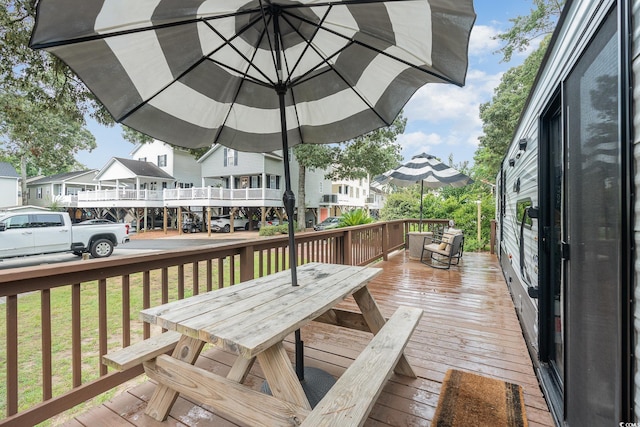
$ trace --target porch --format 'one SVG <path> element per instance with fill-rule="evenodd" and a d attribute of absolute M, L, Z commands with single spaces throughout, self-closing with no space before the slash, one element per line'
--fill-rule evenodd
<path fill-rule="evenodd" d="M 160 329 L 140 322 L 138 313 L 142 309 L 288 269 L 288 240 L 286 236 L 252 239 L 220 246 L 204 246 L 126 257 L 89 260 L 0 271 L 0 316 L 6 320 L 0 330 L 0 360 L 6 361 L 0 368 L 0 406 L 6 418 L 0 420 L 0 426 L 31 426 L 50 419 L 56 425 L 60 413 L 72 408 L 74 417 L 67 425 L 150 424 L 142 414 L 154 385 L 143 380 L 141 366 L 115 373 L 99 362 L 101 355 L 159 333 Z M 419 378 L 413 381 L 392 377 L 377 402 L 366 425 L 429 425 L 435 410 L 445 372 L 450 368 L 472 371 L 523 385 L 527 413 L 531 425 L 552 425 L 552 420 L 540 391 L 512 303 L 495 256 L 485 253 L 466 253 L 460 266 L 445 271 L 433 269 L 410 259 L 404 248 L 406 234 L 418 228 L 418 220 L 399 220 L 295 235 L 300 263 L 317 262 L 356 265 L 374 264 L 384 270 L 369 286 L 384 316 L 388 316 L 400 305 L 418 306 L 426 311 L 409 344 L 406 353 Z M 302 331 L 308 366 L 317 366 L 339 377 L 371 338 L 365 334 L 313 323 Z M 194 403 L 180 398 L 168 424 L 201 422 L 216 425 L 233 425 Z M 233 359 L 231 354 L 208 349 L 197 364 L 224 374 Z M 259 366 L 255 366 L 246 383 L 259 389 L 263 377 Z M 426 220 L 426 230 L 439 227 L 448 220 Z M 293 351 L 290 338 L 286 350 Z M 343 308 L 355 309 L 353 302 Z M 137 385 L 126 383 L 134 378 Z"/>
<path fill-rule="evenodd" d="M 406 353 L 418 376 L 415 380 L 397 376 L 392 377 L 374 407 L 367 422 L 366 426 L 428 426 L 433 418 L 445 372 L 452 368 L 473 372 L 520 384 L 523 388 L 529 426 L 553 426 L 553 421 L 535 376 L 511 299 L 495 257 L 487 253 L 465 253 L 460 266 L 447 271 L 432 269 L 409 258 L 407 252 L 401 250 L 375 265 L 384 271 L 370 283 L 369 287 L 384 316 L 390 316 L 400 304 L 424 309 L 424 314 L 407 347 Z M 317 323 L 302 330 L 306 364 L 340 376 L 368 342 L 367 334 Z M 157 425 L 144 415 L 144 410 L 155 386 L 152 382 L 146 381 L 129 387 L 109 401 L 77 416 L 64 425 L 71 426 L 130 425 Z M 231 426 L 236 424 L 219 417 L 205 406 L 180 397 L 174 406 L 169 419 L 160 425 L 204 425 Z M 198 360 L 197 365 L 225 376 L 234 359 L 232 354 L 209 347 Z M 258 391 L 265 380 L 260 368 L 256 363 L 245 383 Z M 293 354 L 293 336 L 286 342 L 289 353 Z M 357 310 L 356 304 L 349 300 L 343 308 Z"/>

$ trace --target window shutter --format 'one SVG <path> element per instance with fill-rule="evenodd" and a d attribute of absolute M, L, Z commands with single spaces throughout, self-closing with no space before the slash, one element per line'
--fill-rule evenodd
<path fill-rule="evenodd" d="M 227 167 L 228 166 L 227 161 L 227 150 L 229 149 L 225 148 L 224 149 L 223 153 L 224 163 L 224 167 Z"/>
<path fill-rule="evenodd" d="M 233 151 L 234 157 L 234 166 L 237 166 L 238 164 L 238 151 L 236 150 Z"/>

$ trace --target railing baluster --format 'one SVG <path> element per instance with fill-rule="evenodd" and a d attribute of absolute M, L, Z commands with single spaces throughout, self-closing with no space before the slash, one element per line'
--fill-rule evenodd
<path fill-rule="evenodd" d="M 143 272 L 143 284 L 142 282 L 143 290 L 143 309 L 150 308 L 150 272 L 147 270 Z M 144 321 L 143 326 L 143 338 L 146 339 L 150 337 L 150 324 Z"/>
<path fill-rule="evenodd" d="M 207 287 L 207 291 L 211 291 L 213 289 L 213 285 L 212 283 L 213 279 L 212 277 L 213 273 L 212 260 L 208 259 L 206 262 L 207 281 L 206 285 Z"/>
<path fill-rule="evenodd" d="M 121 277 L 122 283 L 122 346 L 125 347 L 130 345 L 130 338 L 131 326 L 130 317 L 131 311 L 130 292 L 130 275 L 125 275 Z"/>
<path fill-rule="evenodd" d="M 165 267 L 161 269 L 161 303 L 163 304 L 167 303 L 169 299 L 169 294 L 168 296 L 169 291 L 168 286 L 169 286 L 168 281 L 168 269 L 169 268 Z"/>
<path fill-rule="evenodd" d="M 222 257 L 218 258 L 218 289 L 222 289 L 224 286 L 224 261 Z"/>
<path fill-rule="evenodd" d="M 42 356 L 42 395 L 43 401 L 49 400 L 52 396 L 52 361 L 51 346 L 52 342 L 51 327 L 51 294 L 49 289 L 41 290 L 41 340 L 42 346 L 41 350 Z"/>
<path fill-rule="evenodd" d="M 82 383 L 82 373 L 81 328 L 81 283 L 72 284 L 71 294 L 72 293 L 72 344 L 72 381 L 73 387 L 79 387 Z"/>
<path fill-rule="evenodd" d="M 178 299 L 184 299 L 185 295 L 184 294 L 184 281 L 185 283 L 184 272 L 185 274 L 184 264 L 180 264 L 178 267 Z"/>
<path fill-rule="evenodd" d="M 107 374 L 107 366 L 101 363 L 100 358 L 107 353 L 107 294 L 106 279 L 100 279 L 98 282 L 98 291 L 99 307 L 98 311 L 99 325 L 98 331 L 99 337 L 99 368 L 100 376 L 103 376 Z"/>
<path fill-rule="evenodd" d="M 230 255 L 229 257 L 230 273 L 230 285 L 234 285 L 236 283 L 235 278 L 235 257 L 234 255 Z"/>
<path fill-rule="evenodd" d="M 199 293 L 199 274 L 198 263 L 197 261 L 192 263 L 192 285 L 193 295 L 198 295 Z"/>
<path fill-rule="evenodd" d="M 6 297 L 6 327 L 7 331 L 6 340 L 7 379 L 6 377 L 7 407 L 7 416 L 17 413 L 18 409 L 18 317 L 18 307 L 17 303 L 18 299 L 17 295 L 11 295 Z"/>

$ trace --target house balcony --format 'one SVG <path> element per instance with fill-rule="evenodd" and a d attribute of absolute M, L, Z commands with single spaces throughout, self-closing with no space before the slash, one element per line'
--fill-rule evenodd
<path fill-rule="evenodd" d="M 165 189 L 163 195 L 165 206 L 170 207 L 188 206 L 233 207 L 259 207 L 268 206 L 283 207 L 282 198 L 284 190 L 280 189 L 260 188 L 228 189 L 226 188 L 210 187 L 199 187 L 171 189 Z"/>
<path fill-rule="evenodd" d="M 143 378 L 140 365 L 121 372 L 110 371 L 100 361 L 100 356 L 163 331 L 140 321 L 137 313 L 143 309 L 287 269 L 288 237 L 257 238 L 225 245 L 207 245 L 142 255 L 71 262 L 0 271 L 0 313 L 6 320 L 0 328 L 0 359 L 5 361 L 0 377 L 7 384 L 0 406 L 5 415 L 0 426 L 31 426 L 52 419 L 66 419 L 69 426 L 90 425 L 238 425 L 220 417 L 212 408 L 179 396 L 166 422 L 158 423 L 143 413 L 156 384 Z M 376 266 L 384 270 L 367 285 L 384 316 L 390 316 L 400 304 L 422 308 L 425 313 L 404 351 L 418 378 L 391 376 L 364 425 L 429 425 L 432 421 L 446 371 L 454 368 L 519 384 L 523 387 L 526 413 L 530 425 L 553 426 L 553 421 L 537 380 L 512 301 L 496 257 L 489 253 L 465 253 L 459 265 L 449 270 L 436 270 L 410 258 L 405 249 L 405 236 L 417 227 L 417 221 L 401 220 L 295 235 L 300 263 L 317 262 Z M 339 378 L 370 340 L 370 334 L 313 321 L 301 331 L 305 344 L 305 365 L 320 368 Z M 196 365 L 225 376 L 232 366 L 235 354 L 210 347 L 197 360 Z M 259 391 L 265 376 L 256 362 L 243 384 Z M 284 343 L 290 358 L 294 351 L 293 333 Z M 358 310 L 354 300 L 345 300 L 339 308 Z M 91 398 L 110 391 L 111 396 L 96 403 Z"/>
<path fill-rule="evenodd" d="M 352 197 L 346 194 L 333 193 L 331 194 L 324 194 L 321 199 L 320 206 L 341 206 L 346 207 L 361 208 L 365 207 L 365 198 L 359 197 L 361 198 Z"/>
<path fill-rule="evenodd" d="M 90 208 L 93 207 L 138 207 L 142 208 L 147 207 L 163 207 L 163 191 L 159 190 L 135 189 L 111 189 L 106 190 L 85 191 L 78 194 L 78 207 Z"/>

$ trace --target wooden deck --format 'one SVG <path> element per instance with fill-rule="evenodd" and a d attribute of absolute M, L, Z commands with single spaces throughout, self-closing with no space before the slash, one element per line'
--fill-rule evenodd
<path fill-rule="evenodd" d="M 526 409 L 530 426 L 554 426 L 553 421 L 538 384 L 511 299 L 495 257 L 488 254 L 465 253 L 461 265 L 450 270 L 437 270 L 410 259 L 406 251 L 376 265 L 385 268 L 370 284 L 370 289 L 384 316 L 390 316 L 400 304 L 424 308 L 424 314 L 407 347 L 406 354 L 418 377 L 416 380 L 392 375 L 364 426 L 429 426 L 433 417 L 445 372 L 452 367 L 520 384 L 524 389 Z M 148 380 L 123 392 L 108 402 L 76 417 L 64 425 L 93 427 L 123 425 L 150 426 L 236 426 L 232 422 L 218 417 L 205 406 L 179 397 L 167 421 L 160 424 L 143 413 L 155 385 Z M 307 366 L 319 367 L 337 377 L 348 367 L 370 339 L 365 333 L 313 323 L 302 331 Z M 228 371 L 233 360 L 232 355 L 209 347 L 199 358 L 197 365 L 223 375 Z M 259 366 L 255 364 L 246 382 L 251 388 L 260 389 L 264 378 Z M 353 301 L 349 300 L 342 305 L 348 309 L 358 309 Z M 293 335 L 287 343 L 289 352 L 293 352 Z"/>

